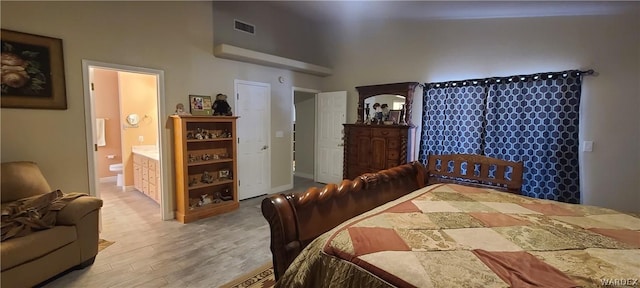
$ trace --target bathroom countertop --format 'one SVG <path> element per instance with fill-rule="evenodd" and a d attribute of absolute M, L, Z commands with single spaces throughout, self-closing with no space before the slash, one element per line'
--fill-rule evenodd
<path fill-rule="evenodd" d="M 147 157 L 155 160 L 159 160 L 159 152 L 157 147 L 153 145 L 142 145 L 138 146 L 132 146 L 132 152 L 141 156 Z"/>

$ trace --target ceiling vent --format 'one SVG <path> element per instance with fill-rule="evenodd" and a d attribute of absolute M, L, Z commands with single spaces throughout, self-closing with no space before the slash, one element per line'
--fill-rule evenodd
<path fill-rule="evenodd" d="M 251 24 L 246 23 L 238 20 L 234 20 L 234 26 L 235 30 L 236 30 L 251 34 L 251 35 L 255 35 L 255 26 Z"/>

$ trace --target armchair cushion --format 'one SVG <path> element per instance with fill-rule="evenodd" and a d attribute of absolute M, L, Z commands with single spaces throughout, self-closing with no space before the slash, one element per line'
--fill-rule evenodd
<path fill-rule="evenodd" d="M 1 164 L 0 173 L 0 185 L 1 199 L 2 203 L 10 202 L 36 195 L 46 193 L 52 191 L 48 183 L 42 174 L 36 163 L 27 161 L 21 161 L 19 162 L 9 162 Z"/>
<path fill-rule="evenodd" d="M 0 263 L 2 272 L 3 271 L 41 257 L 64 246 L 77 240 L 76 228 L 72 226 L 56 226 L 54 228 L 40 231 L 36 233 L 32 233 L 26 236 L 12 239 L 2 242 L 2 247 L 0 256 L 2 260 Z"/>
<path fill-rule="evenodd" d="M 56 225 L 74 225 L 78 223 L 82 218 L 93 211 L 98 210 L 102 207 L 103 203 L 101 199 L 94 197 L 79 197 L 74 199 L 65 206 L 58 212 L 56 220 Z M 78 194 L 86 196 L 88 194 L 76 193 L 71 193 L 67 195 L 78 195 Z"/>

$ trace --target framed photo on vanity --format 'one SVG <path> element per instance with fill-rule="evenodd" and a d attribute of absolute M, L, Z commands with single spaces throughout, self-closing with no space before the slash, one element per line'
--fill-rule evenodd
<path fill-rule="evenodd" d="M 212 103 L 211 96 L 193 95 L 189 95 L 189 102 L 190 112 L 192 115 L 211 116 L 212 114 Z"/>

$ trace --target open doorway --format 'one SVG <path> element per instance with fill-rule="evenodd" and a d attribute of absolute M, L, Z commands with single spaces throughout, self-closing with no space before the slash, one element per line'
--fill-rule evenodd
<path fill-rule="evenodd" d="M 293 101 L 292 142 L 292 183 L 294 187 L 310 187 L 315 181 L 315 160 L 316 110 L 316 94 L 321 91 L 296 87 L 293 87 L 292 95 Z"/>
<path fill-rule="evenodd" d="M 168 210 L 168 193 L 163 188 L 167 182 L 162 161 L 162 128 L 164 93 L 163 88 L 163 71 L 144 68 L 125 66 L 114 64 L 83 61 L 83 67 L 85 87 L 85 101 L 87 136 L 87 141 L 92 147 L 88 150 L 90 185 L 91 193 L 105 200 L 132 196 L 143 198 L 144 208 L 150 217 L 157 215 L 166 220 L 174 217 Z M 113 201 L 121 205 L 126 205 L 127 201 Z"/>

